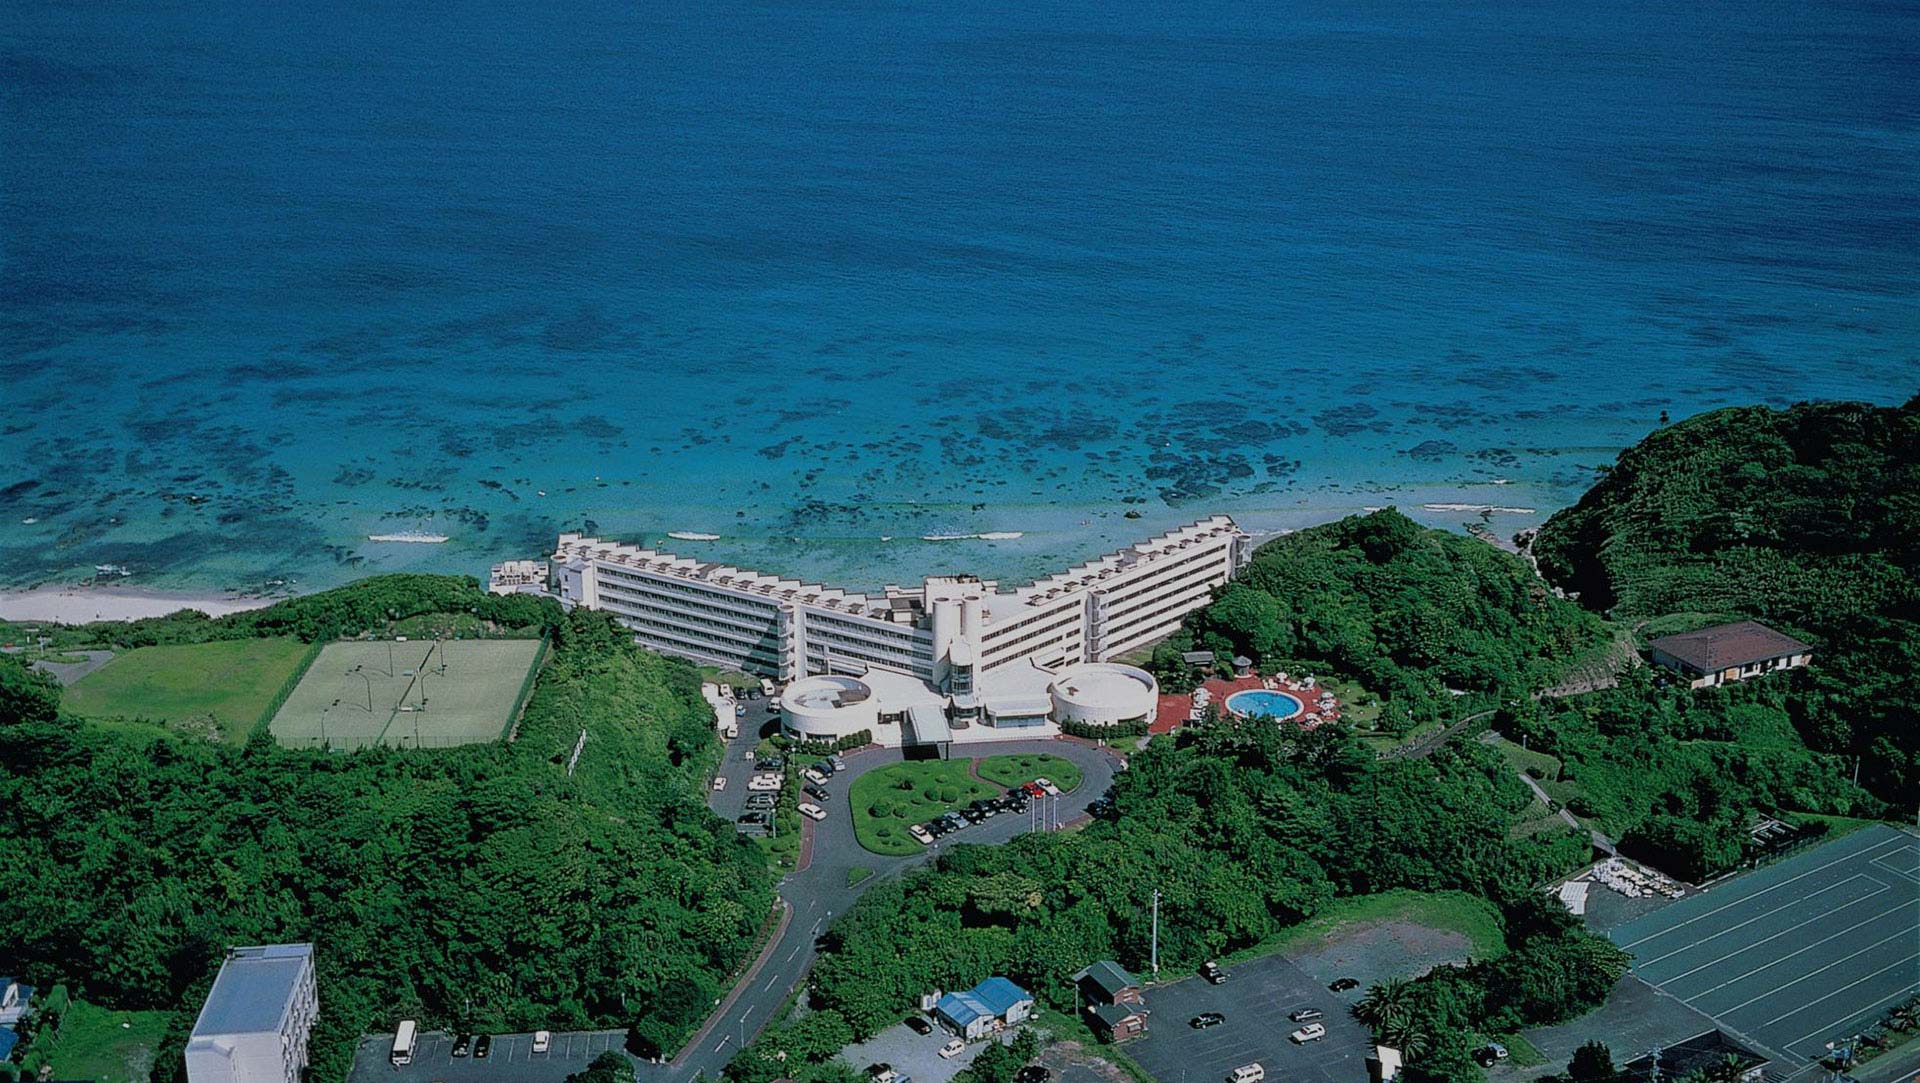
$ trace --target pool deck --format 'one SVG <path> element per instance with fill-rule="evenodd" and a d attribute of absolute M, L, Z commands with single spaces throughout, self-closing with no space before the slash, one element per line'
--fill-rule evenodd
<path fill-rule="evenodd" d="M 1331 708 L 1321 709 L 1314 706 L 1324 688 L 1317 686 L 1311 689 L 1302 688 L 1296 680 L 1279 681 L 1273 691 L 1283 692 L 1299 700 L 1307 712 L 1298 717 L 1297 724 L 1309 729 L 1326 722 L 1337 721 L 1340 716 L 1340 706 L 1337 701 Z M 1154 734 L 1170 733 L 1187 723 L 1191 713 L 1192 698 L 1190 694 L 1163 694 L 1159 695 L 1155 719 L 1148 731 Z M 1256 672 L 1248 677 L 1207 679 L 1202 685 L 1212 696 L 1212 701 L 1223 705 L 1227 697 L 1236 692 L 1265 689 L 1265 678 Z M 1318 720 L 1307 721 L 1306 714 L 1319 714 Z"/>

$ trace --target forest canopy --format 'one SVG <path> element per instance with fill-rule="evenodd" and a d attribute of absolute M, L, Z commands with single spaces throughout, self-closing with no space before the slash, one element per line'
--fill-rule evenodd
<path fill-rule="evenodd" d="M 430 1026 L 519 1029 L 626 1025 L 639 1017 L 649 1039 L 669 1050 L 696 1027 L 762 926 L 774 897 L 764 858 L 705 807 L 702 781 L 719 750 L 693 667 L 641 651 L 606 616 L 523 599 L 533 623 L 552 626 L 556 648 L 528 705 L 516 741 L 419 752 L 377 748 L 346 755 L 282 749 L 263 734 L 237 749 L 154 729 L 95 723 L 59 714 L 57 686 L 0 656 L 0 858 L 13 877 L 0 928 L 12 965 L 42 984 L 64 981 L 98 1004 L 177 1011 L 159 1069 L 177 1073 L 179 1045 L 227 946 L 268 942 L 315 941 L 322 1011 L 314 1036 L 315 1078 L 343 1078 L 357 1036 L 411 1016 Z M 192 627 L 194 635 L 325 633 L 457 601 L 480 602 L 470 580 L 394 576 L 235 618 L 150 622 L 140 635 Z M 582 727 L 591 737 L 573 776 L 564 767 Z"/>

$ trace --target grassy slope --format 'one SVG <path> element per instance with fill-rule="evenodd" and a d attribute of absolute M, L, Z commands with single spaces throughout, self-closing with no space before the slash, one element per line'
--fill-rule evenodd
<path fill-rule="evenodd" d="M 895 856 L 916 852 L 921 846 L 908 835 L 907 827 L 996 792 L 989 786 L 968 776 L 968 761 L 928 761 L 898 764 L 870 772 L 854 782 L 849 797 L 858 840 L 868 851 Z"/>
<path fill-rule="evenodd" d="M 144 647 L 120 655 L 67 690 L 62 706 L 78 715 L 101 718 L 140 718 L 170 724 L 213 718 L 217 721 L 220 738 L 228 744 L 242 744 L 309 647 L 292 638 L 219 641 L 187 645 Z"/>
<path fill-rule="evenodd" d="M 144 1083 L 171 1014 L 165 1011 L 117 1011 L 75 1000 L 66 1014 L 57 1039 L 45 1034 L 36 1039 L 23 1061 L 28 1073 L 36 1072 L 41 1064 L 52 1064 L 55 1079 L 90 1079 L 98 1083 Z"/>
<path fill-rule="evenodd" d="M 1471 956 L 1480 960 L 1504 954 L 1507 945 L 1498 911 L 1489 900 L 1457 891 L 1427 892 L 1395 890 L 1381 893 L 1337 899 L 1316 916 L 1284 930 L 1255 945 L 1229 956 L 1230 962 L 1290 952 L 1349 927 L 1398 921 L 1460 934 L 1469 939 Z"/>

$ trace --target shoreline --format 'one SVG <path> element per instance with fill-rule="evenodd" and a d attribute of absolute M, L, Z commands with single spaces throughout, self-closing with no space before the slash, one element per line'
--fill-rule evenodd
<path fill-rule="evenodd" d="M 120 587 L 45 586 L 21 590 L 0 590 L 0 620 L 20 622 L 40 621 L 67 624 L 83 624 L 98 620 L 127 621 L 168 615 L 183 609 L 195 609 L 211 617 L 267 607 L 282 599 L 212 591 L 170 591 Z"/>

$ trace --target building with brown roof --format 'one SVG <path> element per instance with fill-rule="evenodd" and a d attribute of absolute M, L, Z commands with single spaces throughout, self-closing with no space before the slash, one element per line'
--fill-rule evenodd
<path fill-rule="evenodd" d="M 1748 620 L 1704 628 L 1696 631 L 1657 638 L 1648 643 L 1652 662 L 1686 676 L 1693 688 L 1714 686 L 1807 665 L 1810 661 L 1813 647 L 1757 622 Z"/>

